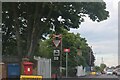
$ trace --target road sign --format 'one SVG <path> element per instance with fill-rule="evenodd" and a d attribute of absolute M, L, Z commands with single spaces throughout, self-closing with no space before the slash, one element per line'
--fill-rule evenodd
<path fill-rule="evenodd" d="M 53 33 L 53 42 L 56 48 L 57 47 L 58 47 L 61 42 L 61 35 L 54 35 Z"/>
<path fill-rule="evenodd" d="M 59 57 L 54 56 L 54 60 L 59 60 Z"/>
<path fill-rule="evenodd" d="M 56 49 L 55 51 L 54 49 L 54 56 L 60 56 L 60 50 Z"/>
<path fill-rule="evenodd" d="M 68 48 L 64 48 L 64 52 L 69 53 L 70 51 L 70 49 Z"/>
<path fill-rule="evenodd" d="M 56 48 L 57 47 L 58 47 L 61 41 L 59 40 L 53 40 L 53 42 Z"/>

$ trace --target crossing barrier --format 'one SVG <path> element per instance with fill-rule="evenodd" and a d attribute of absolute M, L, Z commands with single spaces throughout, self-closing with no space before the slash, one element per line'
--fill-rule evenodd
<path fill-rule="evenodd" d="M 21 75 L 20 78 L 20 80 L 42 80 L 44 78 L 41 76 L 29 75 Z"/>

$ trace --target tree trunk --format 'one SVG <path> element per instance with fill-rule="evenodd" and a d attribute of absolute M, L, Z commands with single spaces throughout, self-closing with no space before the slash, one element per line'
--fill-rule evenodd
<path fill-rule="evenodd" d="M 39 4 L 36 4 L 36 9 L 34 15 L 33 25 L 31 26 L 32 28 L 31 35 L 29 35 L 30 37 L 31 38 L 27 40 L 28 44 L 27 43 L 28 49 L 27 57 L 31 57 L 31 56 L 34 52 L 39 39 L 38 37 L 40 36 L 36 36 L 39 34 L 40 30 L 40 28 L 39 28 L 41 25 L 38 26 L 39 23 L 40 25 L 40 18 L 42 14 L 44 11 L 45 4 L 44 2 L 42 6 L 43 8 L 41 10 L 40 16 L 39 13 Z M 39 16 L 38 17 L 38 15 L 39 15 Z M 29 27 L 29 26 L 28 25 L 28 27 Z"/>
<path fill-rule="evenodd" d="M 27 40 L 28 44 L 27 43 L 28 51 L 27 57 L 31 57 L 30 56 L 33 52 L 34 45 L 35 43 L 34 44 L 35 39 L 34 34 L 35 36 L 36 29 L 37 25 L 36 27 L 36 22 L 38 22 L 38 20 L 39 20 L 37 16 L 38 16 L 38 10 L 39 12 L 38 7 L 40 5 L 36 4 L 36 9 L 34 14 L 33 25 L 30 27 L 29 23 L 28 26 L 29 29 L 27 30 L 31 30 L 27 32 L 29 32 L 28 35 L 29 35 Z"/>
<path fill-rule="evenodd" d="M 22 53 L 21 40 L 19 30 L 19 26 L 18 15 L 16 9 L 17 11 L 16 6 L 17 5 L 13 3 L 12 6 L 14 16 L 13 17 L 15 21 L 14 22 L 14 28 L 16 32 L 15 34 L 17 43 L 17 48 L 18 52 L 17 50 L 18 53 L 17 53 L 20 58 L 19 59 L 23 58 L 22 57 Z"/>

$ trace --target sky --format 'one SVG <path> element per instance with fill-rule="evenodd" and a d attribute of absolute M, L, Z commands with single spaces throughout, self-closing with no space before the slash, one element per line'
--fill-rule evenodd
<path fill-rule="evenodd" d="M 107 9 L 105 10 L 109 11 L 110 17 L 106 20 L 99 22 L 94 22 L 92 21 L 88 18 L 87 18 L 84 20 L 86 21 L 81 24 L 79 29 L 71 29 L 71 32 L 78 33 L 80 33 L 82 38 L 83 37 L 87 39 L 86 40 L 88 41 L 89 46 L 92 46 L 92 49 L 94 53 L 95 59 L 96 57 L 95 65 L 100 65 L 102 61 L 102 57 L 103 58 L 103 62 L 108 66 L 114 66 L 118 65 L 118 1 L 120 1 L 120 0 L 103 0 L 107 3 L 106 4 Z"/>
<path fill-rule="evenodd" d="M 89 46 L 92 46 L 92 49 L 94 53 L 95 58 L 96 58 L 95 62 L 96 63 L 94 64 L 99 66 L 103 61 L 107 66 L 111 67 L 112 66 L 117 66 L 118 64 L 118 1 L 120 1 L 120 0 L 104 0 L 106 3 L 106 8 L 107 6 L 106 10 L 110 12 L 109 13 L 110 17 L 106 20 L 99 22 L 94 22 L 88 18 L 87 18 L 84 20 L 86 21 L 81 24 L 79 29 L 72 29 L 69 31 L 76 33 L 80 33 L 82 38 L 83 37 L 87 39 L 86 40 L 88 41 Z"/>

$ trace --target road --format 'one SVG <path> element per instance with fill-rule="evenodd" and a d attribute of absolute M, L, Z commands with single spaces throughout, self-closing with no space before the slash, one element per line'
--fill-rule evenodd
<path fill-rule="evenodd" d="M 57 79 L 58 80 L 119 80 L 118 76 L 113 75 L 109 75 L 103 74 L 104 75 L 92 76 L 88 76 L 80 77 L 76 77 L 72 78 L 72 77 L 67 78 Z"/>
<path fill-rule="evenodd" d="M 103 74 L 102 75 L 94 76 L 87 76 L 84 78 L 117 78 L 119 77 L 115 75 L 111 75 Z"/>

